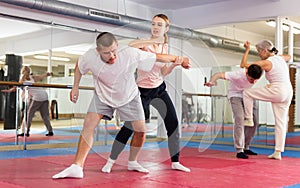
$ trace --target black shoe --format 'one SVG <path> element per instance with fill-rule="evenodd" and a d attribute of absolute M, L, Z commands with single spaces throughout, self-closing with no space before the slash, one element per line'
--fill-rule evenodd
<path fill-rule="evenodd" d="M 24 133 L 22 133 L 20 134 L 16 135 L 19 136 L 24 137 Z M 28 133 L 25 134 L 27 138 L 28 137 L 31 135 Z"/>
<path fill-rule="evenodd" d="M 53 136 L 55 134 L 52 132 L 48 132 L 50 133 L 45 134 L 45 136 Z"/>
<path fill-rule="evenodd" d="M 244 150 L 244 153 L 248 155 L 258 155 L 258 154 L 250 150 Z"/>
<path fill-rule="evenodd" d="M 244 159 L 248 159 L 248 157 L 244 152 L 241 152 L 237 153 L 236 157 L 239 158 Z"/>

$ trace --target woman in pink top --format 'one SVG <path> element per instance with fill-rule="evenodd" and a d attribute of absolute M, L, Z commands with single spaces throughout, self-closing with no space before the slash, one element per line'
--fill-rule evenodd
<path fill-rule="evenodd" d="M 182 56 L 177 58 L 177 63 L 174 63 L 169 66 L 167 64 L 156 62 L 150 72 L 148 72 L 138 69 L 137 74 L 137 79 L 136 81 L 139 88 L 140 94 L 142 101 L 146 121 L 149 120 L 150 114 L 150 104 L 157 109 L 163 119 L 167 131 L 168 139 L 169 155 L 170 153 L 172 164 L 172 169 L 190 172 L 190 169 L 179 163 L 180 142 L 179 131 L 179 125 L 178 120 L 174 106 L 170 97 L 166 90 L 166 85 L 163 77 L 171 73 L 174 68 L 180 64 Z M 152 22 L 152 27 L 151 29 L 152 35 L 150 39 L 135 40 L 130 42 L 129 46 L 142 49 L 142 50 L 159 54 L 168 54 L 168 39 L 167 32 L 169 29 L 169 20 L 167 16 L 163 14 L 158 14 L 153 17 Z M 130 122 L 125 122 L 125 125 L 121 129 L 117 135 L 114 144 L 113 143 L 111 154 L 107 164 L 101 170 L 108 173 L 111 171 L 112 165 L 111 161 L 116 160 L 118 156 L 124 148 L 133 131 Z"/>

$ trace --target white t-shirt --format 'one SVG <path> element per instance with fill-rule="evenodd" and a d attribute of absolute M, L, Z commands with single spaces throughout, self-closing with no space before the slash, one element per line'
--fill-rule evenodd
<path fill-rule="evenodd" d="M 95 88 L 97 94 L 100 100 L 104 103 L 114 108 L 119 107 L 126 104 L 132 100 L 139 93 L 136 83 L 134 74 L 137 68 L 146 71 L 150 71 L 152 68 L 156 60 L 156 54 L 148 52 L 143 51 L 135 48 L 127 47 L 122 49 L 118 49 L 117 58 L 116 62 L 113 64 L 108 64 L 102 61 L 99 53 L 95 49 L 91 49 L 78 59 L 78 66 L 81 74 L 85 74 L 90 71 L 92 72 Z"/>
<path fill-rule="evenodd" d="M 30 96 L 32 100 L 41 102 L 43 101 L 47 101 L 48 99 L 48 95 L 46 91 L 41 87 L 28 87 L 28 92 L 29 98 Z M 35 83 L 35 82 L 32 76 L 30 76 L 30 80 L 26 80 L 26 83 Z"/>
<path fill-rule="evenodd" d="M 253 86 L 247 79 L 246 73 L 246 69 L 245 68 L 241 68 L 236 71 L 229 72 L 225 72 L 225 79 L 231 82 L 230 83 L 228 90 L 228 98 L 234 97 L 238 97 L 242 98 L 243 96 L 243 92 L 244 90 Z"/>

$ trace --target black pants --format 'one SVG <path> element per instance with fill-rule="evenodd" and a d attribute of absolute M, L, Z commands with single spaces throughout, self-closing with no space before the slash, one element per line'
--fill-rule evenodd
<path fill-rule="evenodd" d="M 146 121 L 150 116 L 150 104 L 157 109 L 160 115 L 163 119 L 167 131 L 168 139 L 168 143 L 169 153 L 171 157 L 172 162 L 179 162 L 180 142 L 178 124 L 178 120 L 174 106 L 166 90 L 166 84 L 163 82 L 159 87 L 150 89 L 146 88 L 139 88 L 141 94 L 141 98 L 144 110 Z M 122 151 L 133 132 L 133 130 L 130 122 L 125 122 L 125 125 L 121 129 L 116 136 L 115 140 L 112 147 L 112 151 L 110 157 L 111 159 L 116 160 L 118 156 Z"/>

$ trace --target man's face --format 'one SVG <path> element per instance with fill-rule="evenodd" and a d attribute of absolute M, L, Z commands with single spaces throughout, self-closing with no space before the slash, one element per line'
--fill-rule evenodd
<path fill-rule="evenodd" d="M 255 83 L 257 79 L 255 79 L 249 76 L 247 72 L 247 76 L 246 74 L 247 78 L 247 81 L 248 79 L 249 83 L 254 84 Z"/>
<path fill-rule="evenodd" d="M 98 47 L 97 48 L 98 53 L 99 53 L 102 60 L 103 61 L 109 64 L 114 64 L 116 62 L 117 58 L 117 51 L 118 45 L 115 41 L 111 46 L 107 47 L 102 46 Z"/>

